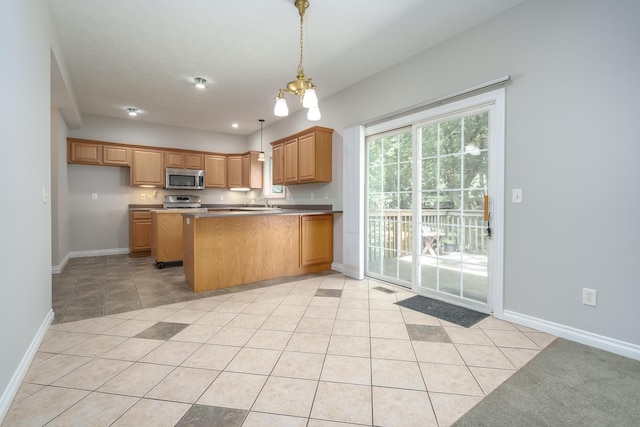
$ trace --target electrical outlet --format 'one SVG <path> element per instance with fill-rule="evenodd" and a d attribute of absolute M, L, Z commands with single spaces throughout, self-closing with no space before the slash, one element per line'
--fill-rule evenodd
<path fill-rule="evenodd" d="M 224 200 L 224 196 L 222 195 L 220 195 L 219 198 L 220 201 L 223 201 Z"/>
<path fill-rule="evenodd" d="M 582 293 L 582 302 L 583 304 L 592 306 L 596 306 L 597 300 L 597 291 L 593 289 L 583 288 Z"/>
<path fill-rule="evenodd" d="M 330 193 L 326 192 L 324 194 L 324 199 L 327 200 L 329 199 L 329 194 Z"/>
<path fill-rule="evenodd" d="M 310 194 L 310 199 L 313 200 L 315 199 L 315 195 L 312 191 Z"/>
<path fill-rule="evenodd" d="M 94 200 L 97 200 L 98 198 L 98 194 L 96 193 L 92 193 L 91 197 L 93 201 Z"/>

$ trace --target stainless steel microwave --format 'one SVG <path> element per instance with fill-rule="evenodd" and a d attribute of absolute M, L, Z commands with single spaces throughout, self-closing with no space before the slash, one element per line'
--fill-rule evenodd
<path fill-rule="evenodd" d="M 202 170 L 183 169 L 175 168 L 166 168 L 166 175 L 165 188 L 168 189 L 193 190 L 204 190 L 204 171 Z"/>

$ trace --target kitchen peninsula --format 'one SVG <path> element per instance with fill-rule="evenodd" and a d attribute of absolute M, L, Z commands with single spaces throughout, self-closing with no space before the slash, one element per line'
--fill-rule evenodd
<path fill-rule="evenodd" d="M 277 278 L 327 270 L 331 269 L 333 258 L 333 210 L 322 210 L 269 209 L 265 210 L 198 213 L 183 213 L 184 252 L 183 268 L 187 284 L 196 292 L 211 290 Z"/>

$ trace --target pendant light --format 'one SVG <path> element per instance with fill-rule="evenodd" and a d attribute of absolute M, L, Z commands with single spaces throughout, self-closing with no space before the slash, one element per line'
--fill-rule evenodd
<path fill-rule="evenodd" d="M 258 156 L 257 160 L 263 162 L 265 161 L 265 154 L 263 150 L 263 124 L 265 120 L 263 119 L 259 119 L 260 123 L 260 146 L 261 150 Z"/>

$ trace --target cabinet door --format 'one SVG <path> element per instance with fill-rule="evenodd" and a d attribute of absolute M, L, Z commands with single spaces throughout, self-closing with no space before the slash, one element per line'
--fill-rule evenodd
<path fill-rule="evenodd" d="M 245 188 L 255 188 L 250 184 L 252 184 L 251 179 L 252 174 L 251 167 L 251 153 L 247 153 L 242 156 L 242 181 L 241 186 Z"/>
<path fill-rule="evenodd" d="M 154 213 L 152 215 L 152 243 L 151 254 L 157 262 L 183 261 L 183 218 L 181 213 Z"/>
<path fill-rule="evenodd" d="M 227 188 L 227 156 L 221 155 L 207 155 L 205 158 L 205 187 L 210 188 Z"/>
<path fill-rule="evenodd" d="M 152 229 L 151 212 L 147 211 L 133 211 L 130 216 L 130 253 L 150 251 L 152 242 Z"/>
<path fill-rule="evenodd" d="M 101 164 L 102 158 L 102 146 L 99 144 L 76 141 L 70 141 L 68 144 L 68 163 L 91 164 Z"/>
<path fill-rule="evenodd" d="M 235 188 L 242 187 L 243 181 L 242 177 L 243 173 L 242 168 L 242 155 L 229 155 L 227 158 L 228 175 L 227 173 L 228 180 L 227 182 L 229 188 Z"/>
<path fill-rule="evenodd" d="M 188 169 L 196 169 L 200 170 L 204 169 L 204 155 L 200 154 L 186 153 L 183 156 L 184 167 Z"/>
<path fill-rule="evenodd" d="M 264 162 L 258 161 L 259 152 L 255 151 L 251 151 L 242 155 L 242 187 L 254 189 L 259 189 L 263 188 L 263 170 Z"/>
<path fill-rule="evenodd" d="M 300 217 L 300 266 L 306 266 L 318 264 L 329 263 L 333 261 L 333 214 L 324 214 L 322 215 L 309 215 Z"/>
<path fill-rule="evenodd" d="M 184 168 L 183 154 L 178 152 L 166 152 L 165 155 L 165 161 L 166 167 L 177 168 Z"/>
<path fill-rule="evenodd" d="M 298 142 L 297 138 L 291 140 L 283 142 L 284 162 L 284 183 L 294 183 L 298 182 Z"/>
<path fill-rule="evenodd" d="M 103 149 L 102 156 L 102 163 L 105 165 L 130 166 L 131 162 L 131 150 L 126 147 L 114 146 L 110 146 L 106 145 L 101 148 Z"/>
<path fill-rule="evenodd" d="M 164 187 L 165 181 L 165 174 L 164 151 L 134 149 L 132 153 L 132 162 L 130 174 L 131 186 L 138 186 L 145 185 L 159 187 Z"/>
<path fill-rule="evenodd" d="M 315 181 L 316 177 L 316 154 L 315 133 L 309 133 L 311 134 L 300 136 L 298 139 L 298 169 L 299 181 Z"/>
<path fill-rule="evenodd" d="M 284 156 L 283 145 L 282 143 L 272 144 L 272 185 L 284 185 Z"/>

